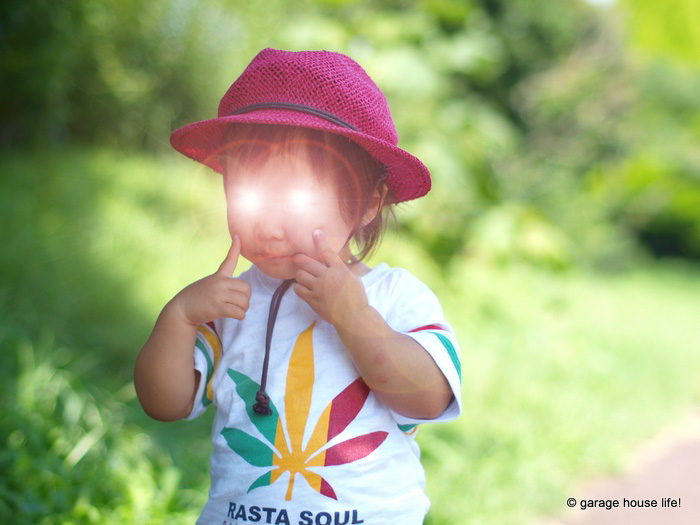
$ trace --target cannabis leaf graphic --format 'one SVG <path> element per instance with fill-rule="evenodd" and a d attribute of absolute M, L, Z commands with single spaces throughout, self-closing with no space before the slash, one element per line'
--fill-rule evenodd
<path fill-rule="evenodd" d="M 369 389 L 360 377 L 351 383 L 330 402 L 317 421 L 308 443 L 303 447 L 303 435 L 307 425 L 313 391 L 314 366 L 312 336 L 315 321 L 297 338 L 289 364 L 285 395 L 285 425 L 289 438 L 287 442 L 279 413 L 274 403 L 270 401 L 271 415 L 262 416 L 254 412 L 253 407 L 255 395 L 259 388 L 258 384 L 247 376 L 230 368 L 227 373 L 235 383 L 237 393 L 246 403 L 246 408 L 249 418 L 268 443 L 262 441 L 239 429 L 225 427 L 221 432 L 230 448 L 250 464 L 259 467 L 273 467 L 250 485 L 248 492 L 260 487 L 271 485 L 287 471 L 290 475 L 286 499 L 291 500 L 296 474 L 301 475 L 314 490 L 327 497 L 337 499 L 334 489 L 322 476 L 310 470 L 309 467 L 323 467 L 347 464 L 364 458 L 380 446 L 387 437 L 387 432 L 376 431 L 349 439 L 323 450 L 326 444 L 348 427 L 362 409 L 369 394 Z"/>

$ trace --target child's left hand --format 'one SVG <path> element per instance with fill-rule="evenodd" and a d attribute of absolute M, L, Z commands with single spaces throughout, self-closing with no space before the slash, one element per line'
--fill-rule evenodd
<path fill-rule="evenodd" d="M 358 312 L 368 305 L 367 297 L 361 279 L 350 270 L 339 256 L 328 244 L 321 230 L 314 230 L 313 239 L 319 254 L 319 261 L 304 254 L 296 254 L 293 259 L 294 263 L 299 267 L 295 277 L 297 282 L 294 286 L 295 293 L 302 299 L 324 320 L 334 325 L 341 325 L 352 320 Z"/>

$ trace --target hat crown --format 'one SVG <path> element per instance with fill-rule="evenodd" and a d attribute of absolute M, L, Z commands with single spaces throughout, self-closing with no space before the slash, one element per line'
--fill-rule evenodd
<path fill-rule="evenodd" d="M 360 65 L 346 55 L 328 51 L 308 51 L 292 52 L 267 48 L 260 52 L 232 85 L 221 100 L 218 110 L 218 117 L 225 117 L 246 106 L 257 104 L 289 103 L 306 106 L 329 113 L 347 122 L 362 132 L 393 145 L 398 145 L 398 137 L 385 96 Z"/>

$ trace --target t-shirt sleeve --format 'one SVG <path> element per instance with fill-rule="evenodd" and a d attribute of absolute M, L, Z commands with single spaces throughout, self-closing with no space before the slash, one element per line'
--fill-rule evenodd
<path fill-rule="evenodd" d="M 460 351 L 454 332 L 444 317 L 442 308 L 435 294 L 423 283 L 407 271 L 402 271 L 393 286 L 391 306 L 387 314 L 386 322 L 395 330 L 412 338 L 425 349 L 432 358 L 447 380 L 453 394 L 453 399 L 440 417 L 430 420 L 422 420 L 410 418 L 394 413 L 397 423 L 402 426 L 430 422 L 444 422 L 457 418 L 461 412 L 461 374 Z"/>
<path fill-rule="evenodd" d="M 212 380 L 216 369 L 221 359 L 222 351 L 222 346 L 215 323 L 208 323 L 198 327 L 194 351 L 194 369 L 199 372 L 200 378 L 192 411 L 185 419 L 193 419 L 202 414 L 213 401 L 213 395 Z"/>

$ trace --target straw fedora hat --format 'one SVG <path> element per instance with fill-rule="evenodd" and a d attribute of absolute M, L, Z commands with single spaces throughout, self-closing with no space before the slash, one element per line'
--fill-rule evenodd
<path fill-rule="evenodd" d="M 429 170 L 419 159 L 398 147 L 398 137 L 385 96 L 358 63 L 344 54 L 327 51 L 310 51 L 292 52 L 268 48 L 261 51 L 234 82 L 220 101 L 217 118 L 193 123 L 176 129 L 170 137 L 171 144 L 178 151 L 220 173 L 222 169 L 218 155 L 225 146 L 224 138 L 232 124 L 240 123 L 296 126 L 329 132 L 347 137 L 365 149 L 373 158 L 386 167 L 387 183 L 397 202 L 406 201 L 423 196 L 430 190 L 431 182 Z"/>

